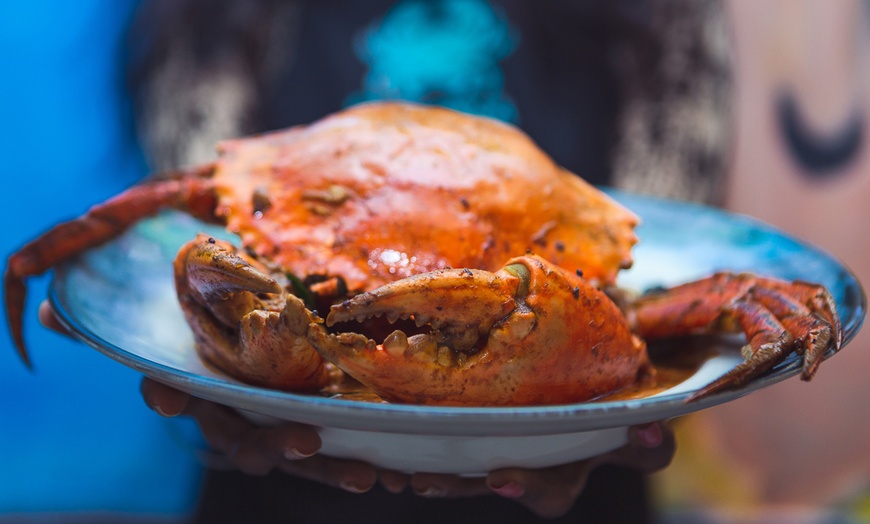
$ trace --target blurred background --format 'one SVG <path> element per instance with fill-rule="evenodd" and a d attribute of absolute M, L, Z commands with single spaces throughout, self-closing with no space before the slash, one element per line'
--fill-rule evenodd
<path fill-rule="evenodd" d="M 510 121 L 528 131 L 557 161 L 595 183 L 706 203 L 755 216 L 839 256 L 865 284 L 870 281 L 868 113 L 870 101 L 870 4 L 865 0 L 551 1 L 417 0 L 361 2 L 322 1 L 80 0 L 74 4 L 34 0 L 10 0 L 0 5 L 0 147 L 6 191 L 2 252 L 7 256 L 50 225 L 77 215 L 155 170 L 206 161 L 218 139 L 306 122 L 360 100 L 398 98 L 437 103 Z M 0 522 L 185 522 L 193 511 L 204 469 L 197 457 L 198 435 L 188 421 L 162 419 L 143 406 L 137 374 L 83 345 L 46 331 L 36 321 L 36 304 L 46 293 L 48 277 L 31 279 L 26 331 L 35 370 L 24 369 L 4 333 L 0 346 Z M 869 335 L 865 329 L 843 353 L 825 365 L 811 384 L 790 380 L 746 398 L 677 421 L 678 451 L 673 466 L 649 479 L 661 522 L 870 522 L 870 418 L 866 409 Z"/>
<path fill-rule="evenodd" d="M 38 302 L 47 296 L 48 277 L 31 279 L 26 331 L 33 358 L 33 371 L 26 369 L 15 353 L 4 321 L 0 358 L 0 522 L 50 522 L 54 519 L 76 522 L 172 521 L 192 510 L 201 468 L 185 441 L 192 429 L 158 417 L 140 400 L 138 375 L 88 347 L 43 329 L 35 318 Z M 104 200 L 145 176 L 149 170 L 135 140 L 131 105 L 125 93 L 124 38 L 138 2 L 89 0 L 71 3 L 38 0 L 4 2 L 0 7 L 0 115 L 0 153 L 6 160 L 2 169 L 4 186 L 3 222 L 9 225 L 0 237 L 4 258 L 51 225 L 85 212 L 90 204 Z"/>
<path fill-rule="evenodd" d="M 733 150 L 723 205 L 731 210 L 752 215 L 832 252 L 853 270 L 865 287 L 870 280 L 870 238 L 866 233 L 870 220 L 870 157 L 867 108 L 870 103 L 870 3 L 863 1 L 830 2 L 809 0 L 752 2 L 736 0 L 727 3 L 733 53 Z M 811 383 L 787 381 L 762 392 L 681 421 L 675 465 L 655 480 L 663 497 L 681 508 L 711 508 L 737 521 L 758 522 L 761 514 L 781 522 L 865 522 L 870 520 L 870 458 L 866 371 L 870 365 L 870 335 L 866 327 L 843 353 L 830 361 Z"/>

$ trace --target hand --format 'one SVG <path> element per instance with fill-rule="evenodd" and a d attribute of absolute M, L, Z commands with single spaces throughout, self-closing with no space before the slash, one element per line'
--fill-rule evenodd
<path fill-rule="evenodd" d="M 321 440 L 315 429 L 308 425 L 289 422 L 279 427 L 262 427 L 254 424 L 241 416 L 234 410 L 225 406 L 197 398 L 145 377 L 140 388 L 146 404 L 162 416 L 172 417 L 184 414 L 195 419 L 206 441 L 213 450 L 223 456 L 236 468 L 249 475 L 265 475 L 274 469 L 290 474 L 356 493 L 368 491 L 377 481 L 377 471 L 372 465 L 356 461 L 337 459 L 316 454 L 321 446 Z"/>
<path fill-rule="evenodd" d="M 561 516 L 569 511 L 583 490 L 590 474 L 599 466 L 609 464 L 629 467 L 645 473 L 651 473 L 668 466 L 675 452 L 675 441 L 673 433 L 666 423 L 657 422 L 646 425 L 632 427 L 629 431 L 629 442 L 626 446 L 606 454 L 579 462 L 535 470 L 508 468 L 491 472 L 486 478 L 466 478 L 448 475 L 419 473 L 410 478 L 411 489 L 423 497 L 464 497 L 492 493 L 514 500 L 541 517 L 550 518 Z M 381 475 L 381 482 L 397 482 L 399 480 Z"/>
<path fill-rule="evenodd" d="M 226 456 L 235 467 L 249 474 L 262 475 L 276 468 L 285 472 L 357 493 L 368 491 L 377 479 L 390 492 L 399 493 L 409 485 L 417 495 L 432 498 L 468 497 L 493 493 L 516 501 L 542 517 L 556 517 L 568 512 L 582 491 L 589 476 L 596 467 L 605 464 L 621 465 L 645 472 L 653 472 L 668 465 L 675 451 L 673 434 L 667 425 L 658 422 L 629 429 L 629 443 L 620 449 L 588 460 L 537 470 L 508 468 L 491 472 L 486 478 L 467 478 L 444 474 L 417 473 L 411 476 L 391 471 L 377 470 L 369 464 L 314 455 L 320 447 L 320 439 L 313 427 L 292 423 L 276 428 L 257 427 L 229 408 L 193 397 L 146 378 L 142 384 L 142 393 L 146 403 L 163 416 L 189 415 L 196 419 L 205 438 L 212 448 Z"/>
<path fill-rule="evenodd" d="M 321 447 L 320 438 L 315 429 L 307 425 L 290 423 L 281 427 L 267 428 L 255 426 L 230 408 L 200 399 L 146 378 L 141 383 L 141 391 L 146 404 L 162 416 L 170 417 L 188 415 L 195 419 L 207 443 L 218 453 L 222 454 L 235 468 L 252 475 L 264 475 L 274 469 L 356 493 L 368 491 L 377 481 L 377 472 L 373 466 L 359 462 L 314 455 Z M 49 302 L 45 301 L 39 307 L 39 319 L 43 325 L 61 334 L 69 334 L 57 319 Z"/>
<path fill-rule="evenodd" d="M 189 415 L 197 421 L 207 442 L 240 470 L 249 474 L 262 475 L 274 469 L 356 493 L 368 492 L 378 480 L 389 492 L 398 493 L 410 486 L 417 495 L 432 498 L 454 498 L 493 494 L 512 499 L 542 517 L 557 517 L 569 511 L 584 488 L 590 474 L 600 465 L 609 464 L 625 466 L 647 473 L 662 469 L 670 463 L 675 451 L 674 435 L 665 423 L 654 423 L 630 428 L 628 445 L 597 457 L 569 464 L 534 470 L 510 468 L 494 471 L 484 478 L 468 478 L 442 474 L 417 473 L 411 476 L 392 471 L 378 470 L 370 464 L 315 455 L 321 445 L 319 436 L 311 426 L 292 423 L 276 428 L 257 427 L 229 408 L 197 398 L 146 378 L 142 383 L 141 391 L 146 404 L 163 416 Z M 43 324 L 61 333 L 65 333 L 47 302 L 40 307 L 39 317 Z"/>

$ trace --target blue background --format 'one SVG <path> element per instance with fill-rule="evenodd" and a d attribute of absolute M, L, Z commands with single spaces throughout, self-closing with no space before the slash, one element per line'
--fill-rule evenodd
<path fill-rule="evenodd" d="M 47 276 L 30 280 L 30 299 L 26 314 L 26 334 L 35 370 L 27 371 L 15 353 L 4 321 L 0 338 L 0 519 L 14 514 L 51 513 L 70 514 L 142 513 L 169 520 L 183 517 L 194 505 L 201 470 L 188 443 L 193 427 L 184 421 L 163 419 L 146 408 L 139 394 L 139 375 L 83 345 L 42 329 L 36 319 L 36 307 L 46 295 Z M 2 251 L 4 257 L 53 224 L 85 212 L 88 205 L 103 200 L 140 179 L 148 171 L 136 146 L 124 84 L 122 65 L 124 31 L 136 8 L 134 0 L 77 0 L 73 3 L 44 0 L 13 0 L 0 3 L 0 160 L 4 185 Z"/>

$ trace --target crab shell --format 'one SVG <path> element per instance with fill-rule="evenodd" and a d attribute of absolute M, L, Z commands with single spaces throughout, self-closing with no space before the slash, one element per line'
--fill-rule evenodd
<path fill-rule="evenodd" d="M 611 284 L 619 270 L 630 266 L 636 216 L 572 173 L 560 168 L 518 129 L 493 120 L 471 117 L 451 110 L 396 103 L 361 105 L 306 126 L 256 137 L 222 142 L 212 181 L 218 198 L 216 215 L 226 221 L 228 229 L 240 235 L 245 246 L 297 276 L 324 275 L 341 276 L 351 293 L 369 290 L 400 278 L 448 267 L 497 270 L 508 259 L 531 250 L 556 265 L 573 271 L 579 268 L 590 281 Z"/>

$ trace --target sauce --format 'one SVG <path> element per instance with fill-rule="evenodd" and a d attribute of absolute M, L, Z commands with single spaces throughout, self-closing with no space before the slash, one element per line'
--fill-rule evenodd
<path fill-rule="evenodd" d="M 630 400 L 646 398 L 674 387 L 694 375 L 706 361 L 720 354 L 724 346 L 722 337 L 708 336 L 695 336 L 668 340 L 650 344 L 648 349 L 650 357 L 656 369 L 655 378 L 606 395 L 591 402 L 596 402 Z M 366 402 L 385 403 L 381 398 L 354 380 L 347 378 L 321 392 L 326 396 L 338 399 Z"/>
<path fill-rule="evenodd" d="M 651 380 L 645 381 L 625 389 L 603 396 L 595 401 L 612 401 L 642 399 L 660 393 L 677 385 L 694 375 L 703 364 L 710 359 L 720 354 L 722 347 L 722 337 L 706 336 L 692 336 L 694 337 L 677 338 L 649 344 L 648 351 L 652 362 L 656 370 L 656 376 Z"/>

